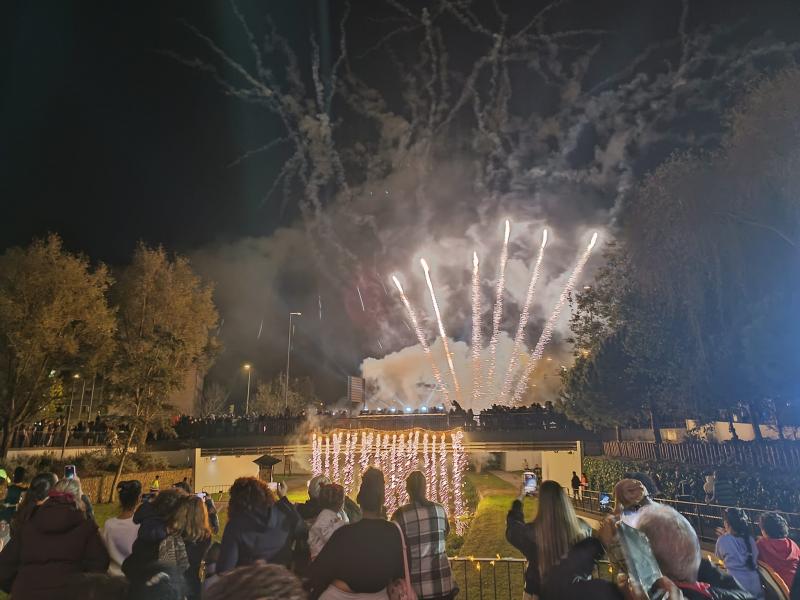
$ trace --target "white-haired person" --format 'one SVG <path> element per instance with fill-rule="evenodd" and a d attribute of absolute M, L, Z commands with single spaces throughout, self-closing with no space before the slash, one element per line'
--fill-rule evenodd
<path fill-rule="evenodd" d="M 691 525 L 680 513 L 665 505 L 655 503 L 641 509 L 638 514 L 637 528 L 646 534 L 663 576 L 657 583 L 658 587 L 667 592 L 668 600 L 754 600 L 754 596 L 740 587 L 734 578 L 721 572 L 702 556 L 698 537 Z M 590 578 L 596 561 L 603 556 L 603 549 L 615 546 L 616 517 L 609 517 L 602 525 L 596 536 L 579 541 L 552 570 L 542 585 L 538 600 L 576 600 L 586 598 L 594 600 L 607 600 L 623 598 L 627 600 L 647 600 L 647 592 L 637 588 L 630 582 L 625 581 L 616 586 L 609 582 Z"/>
<path fill-rule="evenodd" d="M 703 559 L 698 537 L 694 529 L 686 518 L 671 507 L 657 503 L 641 510 L 636 527 L 646 534 L 650 542 L 650 546 L 663 574 L 676 584 L 687 600 L 699 600 L 711 598 L 719 600 L 752 600 L 755 596 L 742 588 L 733 577 L 722 573 L 707 560 Z"/>

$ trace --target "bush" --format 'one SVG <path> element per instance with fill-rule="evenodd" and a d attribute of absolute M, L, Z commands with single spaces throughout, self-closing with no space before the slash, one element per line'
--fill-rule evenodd
<path fill-rule="evenodd" d="M 27 471 L 29 479 L 37 473 L 48 471 L 55 473 L 59 476 L 63 474 L 65 465 L 75 464 L 79 478 L 105 475 L 115 473 L 119 463 L 120 455 L 109 455 L 104 451 L 98 451 L 62 460 L 57 458 L 54 453 L 37 456 L 20 458 L 5 462 L 3 466 L 9 474 L 18 466 L 23 466 Z M 167 463 L 163 458 L 144 453 L 131 453 L 126 457 L 125 466 L 123 472 L 128 473 L 143 471 L 167 470 Z"/>
<path fill-rule="evenodd" d="M 601 457 L 584 457 L 583 468 L 587 475 L 590 489 L 609 492 L 613 491 L 614 486 L 626 472 L 636 471 L 646 473 L 660 483 L 661 490 L 667 497 L 674 498 L 677 493 L 677 480 L 675 474 L 676 467 L 683 478 L 688 477 L 692 480 L 696 501 L 704 501 L 702 486 L 706 475 L 711 473 L 714 469 L 686 465 L 681 463 L 647 461 Z M 734 468 L 717 468 L 716 471 L 723 471 L 733 484 L 741 507 L 797 512 L 800 508 L 800 482 L 790 473 L 761 470 L 749 471 L 742 467 Z"/>

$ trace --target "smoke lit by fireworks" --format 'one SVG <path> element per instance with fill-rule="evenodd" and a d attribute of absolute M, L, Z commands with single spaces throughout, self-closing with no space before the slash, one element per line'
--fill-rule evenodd
<path fill-rule="evenodd" d="M 505 271 L 508 260 L 508 243 L 510 232 L 510 223 L 507 219 L 505 223 L 505 232 L 492 319 L 493 334 L 489 344 L 489 370 L 484 374 L 481 358 L 482 345 L 481 324 L 481 286 L 478 255 L 473 252 L 472 291 L 472 342 L 471 355 L 472 377 L 472 401 L 474 405 L 491 390 L 496 368 L 496 350 L 502 316 L 502 307 L 505 288 Z M 550 342 L 554 330 L 567 299 L 591 254 L 599 235 L 595 231 L 588 246 L 579 257 L 561 294 L 517 383 L 512 399 L 513 404 L 519 403 L 530 378 L 546 346 Z M 542 233 L 542 239 L 537 258 L 531 271 L 531 276 L 522 308 L 511 353 L 500 393 L 496 400 L 502 401 L 511 392 L 518 365 L 518 357 L 525 340 L 525 331 L 530 318 L 530 311 L 541 271 L 548 235 L 546 228 Z M 423 257 L 421 261 L 439 330 L 457 398 L 460 391 L 438 302 L 430 275 L 430 267 Z M 438 385 L 447 402 L 447 388 L 432 356 L 424 333 L 397 277 L 393 275 L 393 280 L 401 296 L 421 346 L 429 360 Z M 430 467 L 434 477 L 430 483 L 432 491 L 436 489 L 436 468 Z M 434 439 L 431 446 L 431 461 L 435 462 L 436 443 Z"/>
<path fill-rule="evenodd" d="M 508 260 L 508 244 L 510 233 L 510 222 L 506 219 L 505 224 L 504 240 L 501 252 L 498 281 L 497 279 L 495 294 L 495 303 L 493 312 L 492 327 L 492 334 L 489 345 L 489 365 L 488 372 L 485 379 L 485 384 L 491 386 L 493 382 L 496 368 L 496 354 L 502 318 L 503 306 L 503 301 L 505 286 L 505 273 Z"/>
<path fill-rule="evenodd" d="M 472 379 L 472 406 L 479 406 L 481 395 L 481 352 L 482 346 L 481 313 L 481 285 L 478 254 L 474 252 L 473 257 L 472 294 L 472 334 L 471 347 Z"/>
<path fill-rule="evenodd" d="M 526 388 L 529 378 L 543 354 L 544 348 L 549 342 L 563 307 L 592 252 L 597 240 L 598 234 L 594 233 L 588 246 L 579 258 L 568 280 L 550 317 L 546 323 L 526 366 L 524 373 L 518 383 L 512 400 L 515 405 L 519 402 Z"/>
<path fill-rule="evenodd" d="M 392 279 L 401 296 L 401 299 L 408 313 L 408 315 L 419 343 L 425 354 L 428 358 L 433 374 L 438 386 L 444 397 L 446 402 L 449 402 L 449 393 L 438 368 L 433 358 L 425 335 L 418 322 L 416 314 L 407 297 L 404 292 L 403 288 L 397 277 L 393 275 Z"/>
<path fill-rule="evenodd" d="M 430 274 L 430 270 L 428 265 L 423 257 L 420 261 L 422 266 L 430 295 L 441 338 L 454 388 L 456 397 L 460 398 L 460 388 L 454 366 L 451 353 L 449 348 L 448 339 L 441 316 L 439 307 Z"/>
<path fill-rule="evenodd" d="M 513 377 L 517 364 L 517 357 L 523 342 L 524 334 L 530 315 L 530 309 L 533 299 L 537 282 L 540 274 L 541 266 L 548 237 L 548 230 L 544 229 L 542 235 L 542 240 L 538 256 L 533 270 L 518 324 L 513 347 L 500 395 L 501 400 L 509 393 L 511 386 Z"/>

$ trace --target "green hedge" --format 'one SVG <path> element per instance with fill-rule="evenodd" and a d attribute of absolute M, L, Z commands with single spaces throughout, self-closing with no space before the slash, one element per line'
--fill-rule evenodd
<path fill-rule="evenodd" d="M 615 484 L 621 479 L 626 472 L 636 471 L 646 473 L 660 482 L 661 491 L 668 497 L 675 498 L 677 482 L 674 469 L 679 468 L 682 477 L 692 477 L 696 501 L 704 501 L 702 485 L 710 469 L 663 461 L 649 461 L 600 457 L 584 457 L 583 468 L 589 480 L 589 489 L 612 492 Z M 775 509 L 792 512 L 800 512 L 800 482 L 794 472 L 785 471 L 753 470 L 724 468 L 720 470 L 724 471 L 732 482 L 736 491 L 740 506 L 767 509 Z"/>
<path fill-rule="evenodd" d="M 110 455 L 105 451 L 97 451 L 61 460 L 53 453 L 9 460 L 5 461 L 2 465 L 10 477 L 16 466 L 25 466 L 28 481 L 37 473 L 48 471 L 55 473 L 60 477 L 64 471 L 64 467 L 69 464 L 75 464 L 79 477 L 101 476 L 115 473 L 121 457 L 117 454 Z M 146 453 L 129 453 L 126 458 L 124 469 L 125 473 L 163 470 L 167 469 L 167 462 L 162 458 Z"/>

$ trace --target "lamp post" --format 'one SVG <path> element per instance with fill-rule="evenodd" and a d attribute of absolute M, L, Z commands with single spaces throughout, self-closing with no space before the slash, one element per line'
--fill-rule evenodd
<path fill-rule="evenodd" d="M 245 413 L 246 417 L 249 413 L 249 401 L 250 395 L 251 373 L 252 368 L 250 363 L 246 363 L 242 366 L 247 373 L 248 377 L 247 382 L 246 402 Z"/>
<path fill-rule="evenodd" d="M 76 381 L 81 378 L 79 373 L 74 373 L 72 376 L 73 381 L 66 419 L 61 455 L 61 459 L 63 460 L 66 447 L 68 442 L 70 422 L 75 392 Z"/>
<path fill-rule="evenodd" d="M 292 342 L 293 330 L 292 322 L 294 316 L 301 316 L 302 312 L 289 312 L 289 319 L 288 340 L 287 349 L 287 365 L 286 370 L 285 395 L 285 411 L 288 410 L 288 394 L 289 388 L 290 366 L 291 346 Z"/>

